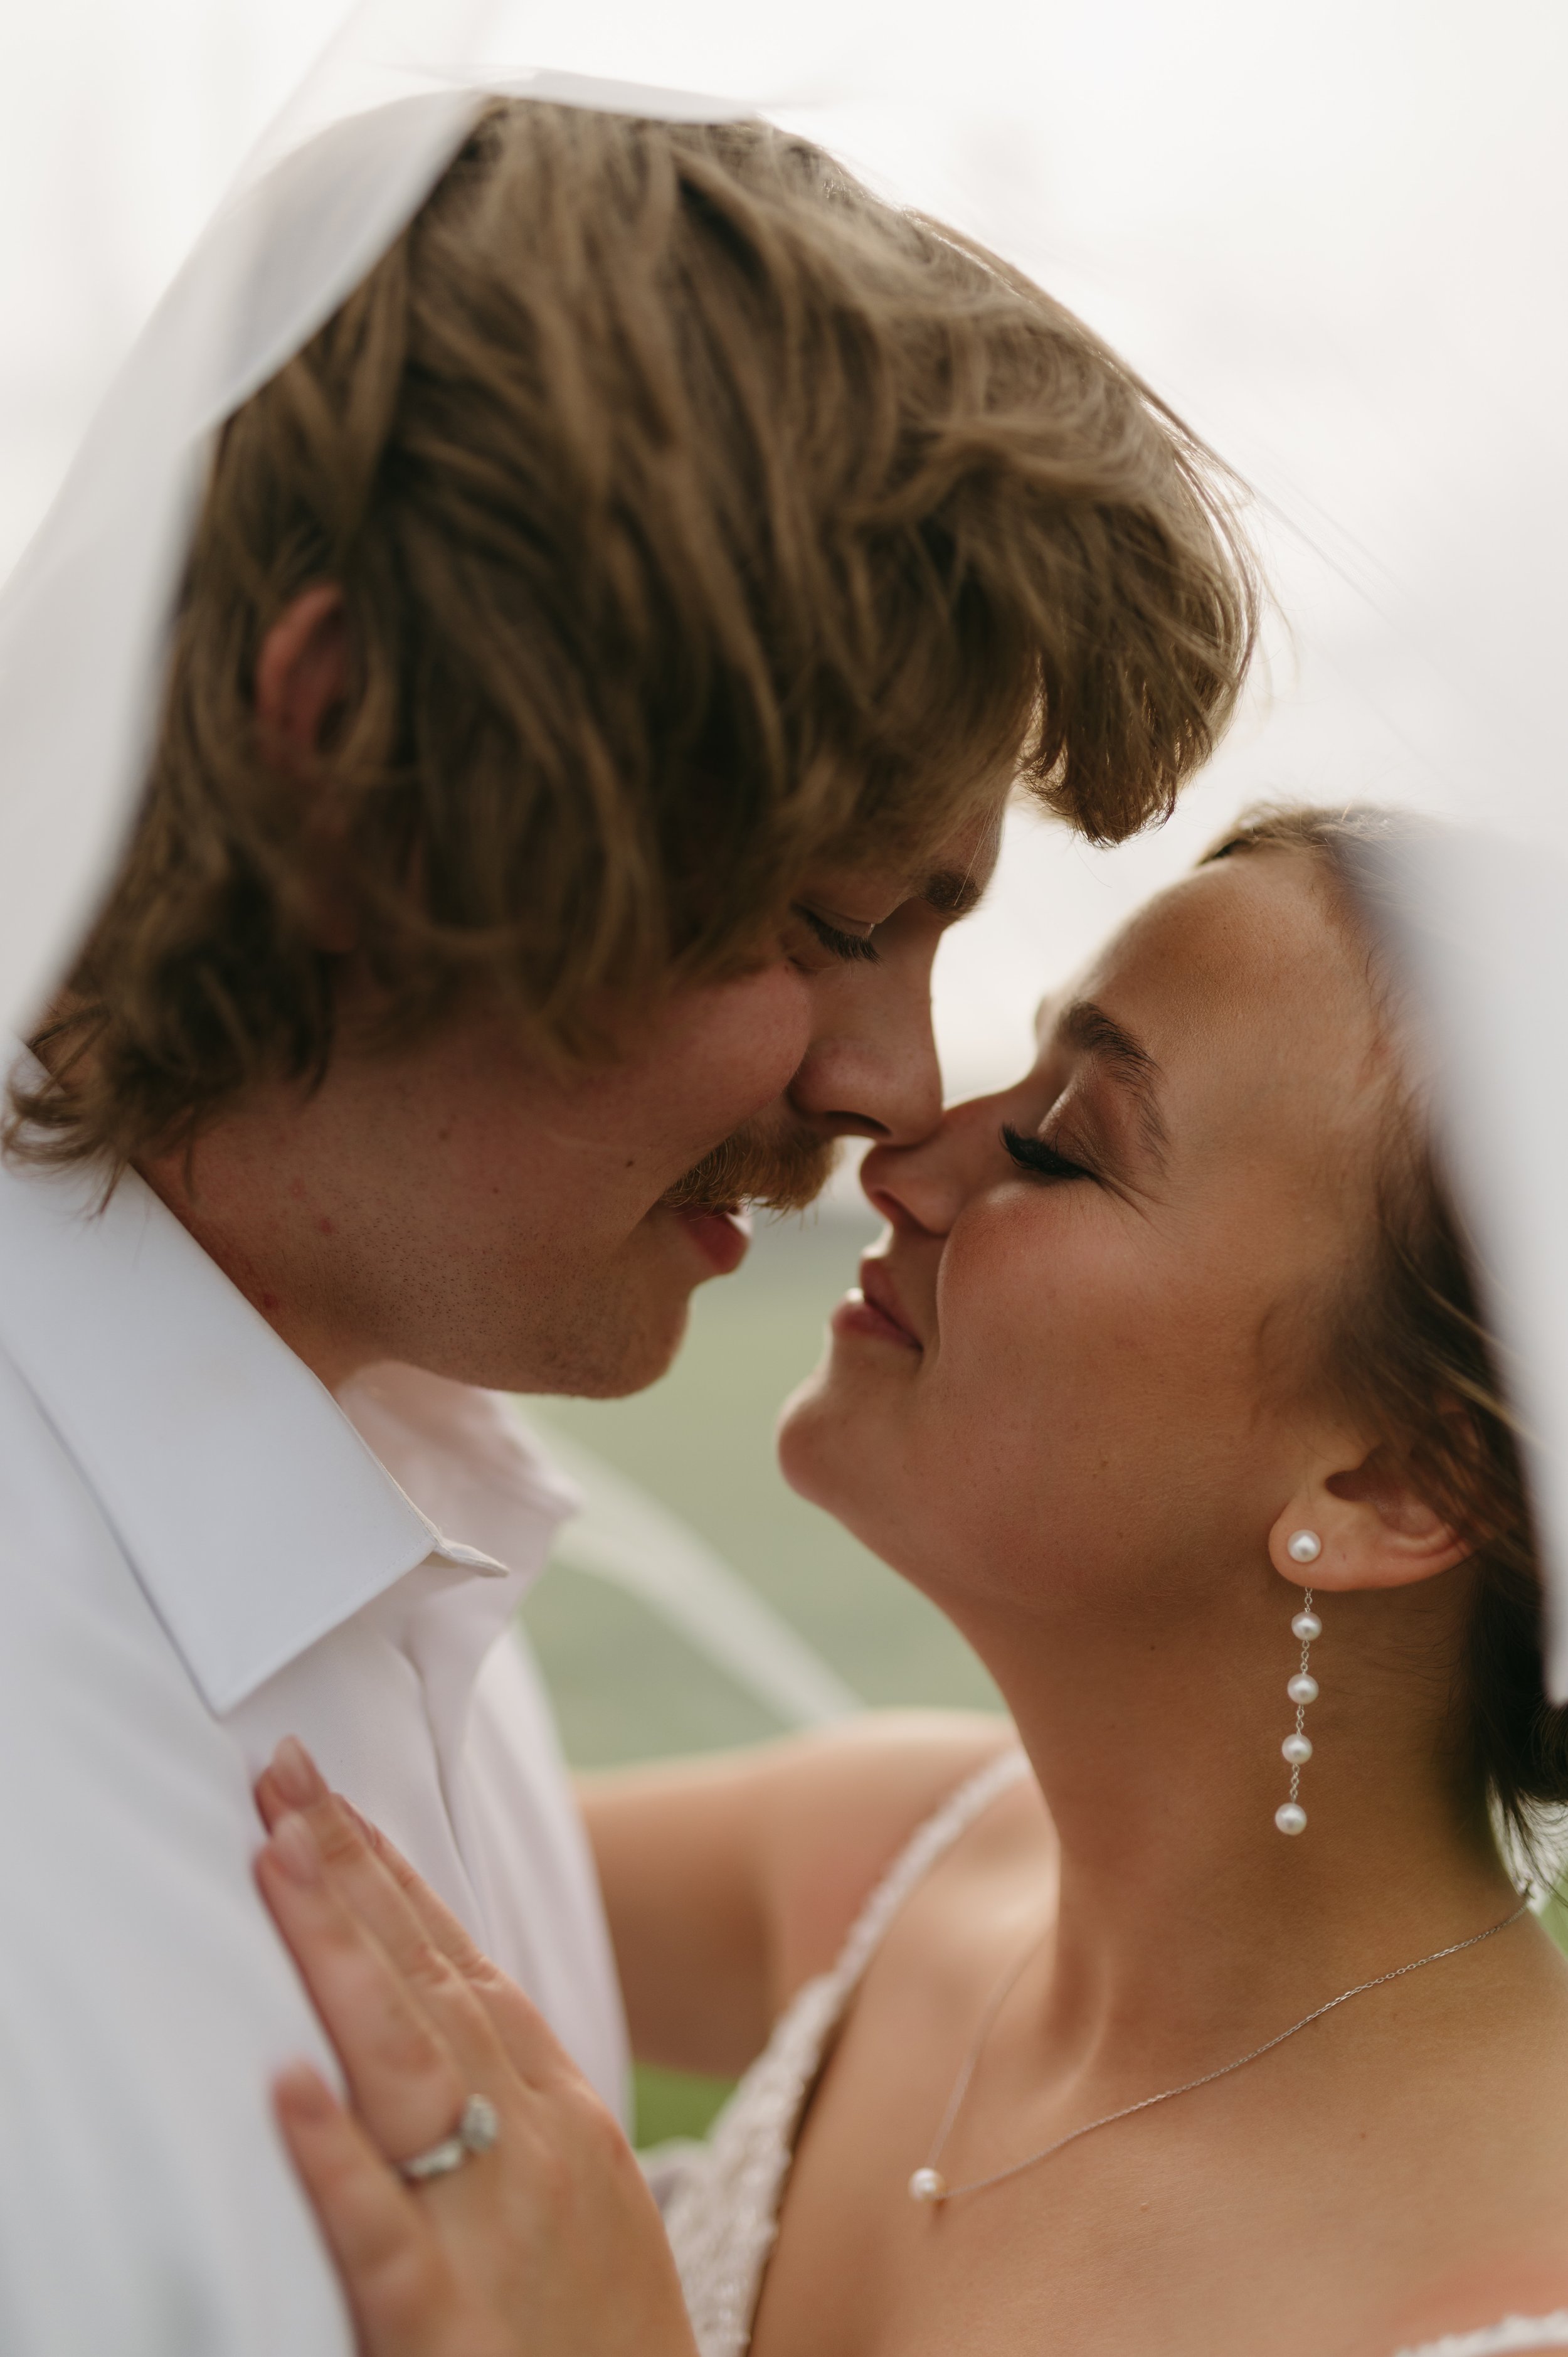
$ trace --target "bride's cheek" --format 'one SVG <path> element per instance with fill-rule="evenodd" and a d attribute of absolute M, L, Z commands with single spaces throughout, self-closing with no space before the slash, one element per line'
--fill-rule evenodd
<path fill-rule="evenodd" d="M 1047 1348 L 1047 1329 L 1055 1321 L 1058 1274 L 1046 1240 L 1031 1231 L 1030 1223 L 1015 1216 L 954 1240 L 940 1274 L 937 1348 L 925 1372 L 975 1398 L 1002 1378 L 1012 1382 L 1039 1361 Z"/>

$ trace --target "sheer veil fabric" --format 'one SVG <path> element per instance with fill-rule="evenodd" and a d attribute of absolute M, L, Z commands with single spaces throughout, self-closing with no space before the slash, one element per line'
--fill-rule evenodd
<path fill-rule="evenodd" d="M 96 416 L 48 514 L 0 594 L 0 1014 L 14 1027 L 35 1012 L 104 882 L 135 799 L 154 726 L 168 621 L 209 438 L 222 421 L 310 338 L 408 222 L 456 149 L 487 91 L 500 90 L 651 116 L 711 122 L 757 111 L 754 99 L 703 95 L 572 72 L 505 66 L 497 54 L 513 12 L 485 0 L 439 8 L 371 0 L 356 11 L 250 157 L 150 319 Z"/>

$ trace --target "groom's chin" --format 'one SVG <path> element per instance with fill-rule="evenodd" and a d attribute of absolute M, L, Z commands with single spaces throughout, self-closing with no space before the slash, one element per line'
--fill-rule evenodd
<path fill-rule="evenodd" d="M 693 1218 L 660 1204 L 649 1212 L 615 1254 L 560 1289 L 551 1303 L 548 1376 L 527 1388 L 557 1395 L 607 1399 L 628 1396 L 648 1388 L 668 1372 L 686 1336 L 693 1294 L 700 1284 L 724 1275 L 745 1254 L 745 1234 L 732 1232 L 731 1222 L 715 1215 L 711 1223 L 723 1231 L 721 1253 L 711 1240 L 692 1237 Z"/>
<path fill-rule="evenodd" d="M 690 1308 L 689 1298 L 677 1305 L 649 1305 L 640 1315 L 605 1320 L 577 1335 L 575 1347 L 564 1357 L 549 1387 L 556 1395 L 600 1399 L 624 1398 L 649 1388 L 669 1372 L 686 1333 Z"/>

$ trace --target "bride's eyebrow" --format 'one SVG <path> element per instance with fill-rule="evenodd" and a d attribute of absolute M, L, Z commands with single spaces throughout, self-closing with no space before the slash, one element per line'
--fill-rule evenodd
<path fill-rule="evenodd" d="M 1105 1063 L 1113 1078 L 1133 1097 L 1145 1145 L 1154 1159 L 1163 1163 L 1169 1140 L 1158 1101 L 1162 1070 L 1144 1045 L 1092 1000 L 1075 1000 L 1064 1008 L 1056 1024 L 1058 1036 L 1065 1043 Z"/>

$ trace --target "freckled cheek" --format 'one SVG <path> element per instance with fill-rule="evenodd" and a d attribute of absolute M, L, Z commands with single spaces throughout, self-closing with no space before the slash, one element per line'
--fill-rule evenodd
<path fill-rule="evenodd" d="M 780 1119 L 784 1096 L 800 1066 L 807 1040 L 799 1027 L 775 1027 L 740 1034 L 727 1026 L 717 1036 L 692 1047 L 679 1060 L 672 1060 L 640 1090 L 636 1122 L 628 1125 L 628 1135 L 636 1135 L 640 1163 L 668 1163 L 676 1175 L 754 1119 Z"/>
<path fill-rule="evenodd" d="M 1002 1348 L 1015 1362 L 1019 1357 L 1047 1360 L 1082 1324 L 1107 1308 L 1102 1256 L 1092 1239 L 1070 1227 L 1070 1211 L 1019 1196 L 964 1214 L 954 1226 L 939 1268 L 937 1303 L 940 1355 L 969 1361 Z"/>
<path fill-rule="evenodd" d="M 789 1087 L 810 1046 L 811 1002 L 804 976 L 782 964 L 692 994 L 674 1009 L 666 1024 L 601 1085 L 595 1114 L 611 1123 L 618 1121 L 637 1138 L 639 1161 L 654 1161 L 672 1154 L 683 1168 L 776 1102 Z"/>
<path fill-rule="evenodd" d="M 800 1067 L 811 1044 L 812 1001 L 805 978 L 786 966 L 728 986 L 707 1035 L 697 1045 L 697 1052 L 682 1060 L 693 1080 L 700 1080 L 715 1110 L 735 1105 L 734 1124 L 749 1118 L 782 1093 Z"/>
<path fill-rule="evenodd" d="M 1207 1324 L 1201 1298 L 1176 1270 L 1153 1266 L 1136 1252 L 1137 1241 L 1098 1233 L 1068 1205 L 1049 1206 L 1050 1227 L 1026 1198 L 967 1228 L 957 1226 L 940 1268 L 938 1299 L 939 1349 L 931 1371 L 937 1388 L 968 1419 L 1114 1422 L 1119 1406 L 1134 1415 L 1191 1370 L 1197 1329 Z"/>

